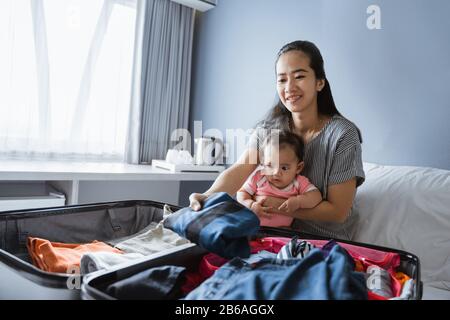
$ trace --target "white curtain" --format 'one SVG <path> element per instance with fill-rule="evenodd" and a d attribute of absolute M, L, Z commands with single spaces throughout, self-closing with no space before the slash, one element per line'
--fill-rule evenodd
<path fill-rule="evenodd" d="M 120 160 L 124 159 L 130 107 L 136 14 L 136 0 L 0 0 L 0 7 L 0 111 L 0 159 L 59 159 Z"/>
<path fill-rule="evenodd" d="M 190 91 L 191 67 L 195 10 L 168 0 L 138 0 L 138 13 L 136 31 L 136 42 L 133 78 L 130 124 L 128 134 L 126 161 L 130 163 L 150 163 L 152 159 L 164 159 L 171 142 L 171 135 L 175 129 L 187 129 L 188 124 Z"/>

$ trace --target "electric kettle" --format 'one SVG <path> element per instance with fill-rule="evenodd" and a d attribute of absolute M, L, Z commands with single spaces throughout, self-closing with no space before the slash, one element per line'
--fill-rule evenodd
<path fill-rule="evenodd" d="M 194 139 L 195 144 L 196 148 L 195 159 L 195 165 L 207 165 L 222 164 L 223 156 L 223 143 L 220 139 L 213 137 L 209 137 L 205 136 L 203 137 Z"/>

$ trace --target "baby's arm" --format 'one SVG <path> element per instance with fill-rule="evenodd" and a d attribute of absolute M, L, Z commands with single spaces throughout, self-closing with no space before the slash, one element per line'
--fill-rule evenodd
<path fill-rule="evenodd" d="M 281 211 L 286 211 L 291 212 L 295 211 L 299 209 L 308 209 L 313 208 L 319 204 L 322 200 L 322 195 L 318 189 L 314 189 L 301 195 L 293 196 L 284 202 L 278 209 Z"/>
<path fill-rule="evenodd" d="M 250 209 L 254 201 L 253 197 L 246 191 L 242 189 L 240 189 L 237 193 L 237 201 L 246 207 Z"/>
<path fill-rule="evenodd" d="M 243 189 L 240 189 L 237 193 L 237 201 L 246 207 L 251 210 L 257 215 L 260 217 L 262 217 L 270 219 L 272 215 L 267 213 L 266 210 L 270 211 L 272 208 L 263 206 L 258 202 L 256 202 L 253 198 L 248 192 Z"/>

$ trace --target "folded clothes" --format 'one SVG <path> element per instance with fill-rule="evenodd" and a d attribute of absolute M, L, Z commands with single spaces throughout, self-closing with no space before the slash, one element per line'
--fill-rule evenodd
<path fill-rule="evenodd" d="M 49 240 L 38 238 L 28 237 L 27 242 L 27 248 L 34 265 L 39 268 L 45 271 L 63 273 L 72 273 L 73 268 L 79 268 L 81 259 L 84 254 L 91 252 L 109 252 L 121 255 L 122 251 L 112 247 L 102 242 L 94 241 L 92 243 L 82 244 L 73 244 L 54 242 L 50 242 Z"/>
<path fill-rule="evenodd" d="M 173 231 L 164 227 L 162 221 L 159 224 L 153 225 L 144 232 L 140 233 L 136 236 L 116 244 L 115 247 L 127 253 L 138 253 L 144 255 L 152 254 L 176 247 L 190 242 L 190 241 L 180 236 Z"/>
<path fill-rule="evenodd" d="M 144 257 L 144 255 L 137 253 L 130 253 L 120 254 L 109 252 L 91 252 L 83 255 L 81 259 L 80 265 L 81 273 L 85 274 L 101 270 L 109 269 L 114 266 L 123 263 L 138 259 Z"/>
<path fill-rule="evenodd" d="M 127 240 L 134 238 L 149 231 L 150 230 L 154 229 L 158 226 L 158 222 L 151 222 L 151 223 L 141 230 L 137 232 L 130 235 L 125 236 L 118 238 L 113 239 L 105 241 L 108 244 L 114 247 L 118 244 L 126 241 Z"/>
<path fill-rule="evenodd" d="M 188 207 L 177 211 L 168 217 L 164 222 L 164 226 L 172 230 L 209 251 L 217 254 L 224 258 L 240 257 L 245 258 L 249 256 L 250 252 L 249 238 L 257 233 L 259 226 L 259 219 L 253 212 L 240 204 L 223 191 L 210 196 L 204 203 L 203 210 L 195 211 Z"/>
<path fill-rule="evenodd" d="M 160 267 L 155 267 L 136 274 L 130 277 L 116 282 L 110 285 L 106 289 L 107 293 L 118 299 L 131 300 L 137 299 L 142 300 L 167 300 L 180 298 L 182 294 L 182 287 L 185 280 L 185 268 L 178 266 L 162 266 Z"/>

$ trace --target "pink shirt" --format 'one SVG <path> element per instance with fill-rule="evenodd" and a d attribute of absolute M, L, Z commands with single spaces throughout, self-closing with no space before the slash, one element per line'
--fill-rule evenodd
<path fill-rule="evenodd" d="M 244 190 L 253 196 L 272 196 L 287 199 L 293 196 L 301 195 L 307 192 L 317 189 L 307 178 L 301 175 L 297 175 L 296 177 L 287 187 L 280 189 L 272 185 L 262 173 L 262 167 L 258 167 L 252 174 L 243 185 L 242 189 Z M 260 218 L 260 224 L 266 226 L 280 227 L 283 226 L 290 226 L 293 220 L 292 217 L 277 214 L 270 219 Z"/>

